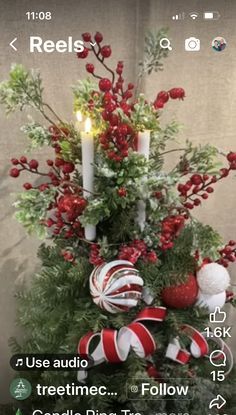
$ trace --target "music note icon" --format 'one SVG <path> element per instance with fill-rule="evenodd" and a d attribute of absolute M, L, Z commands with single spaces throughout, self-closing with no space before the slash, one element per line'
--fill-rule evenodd
<path fill-rule="evenodd" d="M 16 367 L 22 366 L 23 364 L 23 360 L 24 359 L 21 358 L 17 359 L 15 366 Z"/>

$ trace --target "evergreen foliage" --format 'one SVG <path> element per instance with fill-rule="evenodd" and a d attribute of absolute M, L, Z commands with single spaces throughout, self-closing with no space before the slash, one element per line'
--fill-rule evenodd
<path fill-rule="evenodd" d="M 147 104 L 142 94 L 138 96 L 130 117 L 121 107 L 115 112 L 121 121 L 134 129 L 135 134 L 140 130 L 151 129 L 151 148 L 149 161 L 135 150 L 130 135 L 128 139 L 130 144 L 127 156 L 117 162 L 102 150 L 98 137 L 107 130 L 107 122 L 101 116 L 104 98 L 94 81 L 81 81 L 74 87 L 75 111 L 81 110 L 85 116 L 90 116 L 95 124 L 93 132 L 96 137 L 95 188 L 77 222 L 68 221 L 82 227 L 87 224 L 97 225 L 97 244 L 100 257 L 107 262 L 118 257 L 121 249 L 132 244 L 134 240 L 143 240 L 148 252 L 154 251 L 157 255 L 157 261 L 149 261 L 140 256 L 135 265 L 154 298 L 152 306 L 163 305 L 161 295 L 163 288 L 186 282 L 187 276 L 195 273 L 202 260 L 208 257 L 213 261 L 219 260 L 223 243 L 219 234 L 208 225 L 203 225 L 194 218 L 183 197 L 178 191 L 178 185 L 185 183 L 190 174 L 202 174 L 215 175 L 215 182 L 222 178 L 219 169 L 219 151 L 210 145 L 194 147 L 188 140 L 182 149 L 169 149 L 168 144 L 176 139 L 179 129 L 176 121 L 163 127 L 160 122 L 160 114 L 153 105 Z M 145 306 L 144 300 L 127 313 L 110 314 L 95 305 L 90 294 L 88 281 L 93 267 L 90 256 L 92 243 L 84 239 L 81 229 L 68 237 L 68 224 L 58 233 L 49 232 L 45 225 L 50 217 L 50 212 L 55 212 L 64 189 L 60 184 L 47 183 L 47 188 L 43 190 L 35 188 L 19 193 L 16 204 L 17 212 L 16 216 L 29 233 L 34 232 L 40 237 L 48 236 L 54 243 L 43 243 L 40 247 L 38 254 L 42 264 L 41 270 L 33 277 L 30 289 L 17 293 L 19 307 L 18 322 L 24 330 L 24 341 L 19 343 L 16 339 L 9 340 L 13 353 L 76 353 L 78 342 L 88 331 L 100 331 L 104 328 L 119 329 L 131 323 Z M 161 399 L 154 401 L 142 398 L 132 401 L 127 393 L 133 383 L 133 379 L 146 379 L 155 386 L 159 381 L 147 376 L 147 361 L 138 357 L 134 352 L 130 353 L 127 360 L 121 364 L 104 363 L 90 370 L 86 385 L 104 385 L 118 394 L 110 398 L 104 396 L 74 397 L 44 397 L 40 399 L 34 395 L 22 406 L 27 415 L 31 409 L 39 407 L 58 412 L 74 409 L 82 411 L 88 408 L 114 412 L 124 408 L 150 415 L 160 412 L 187 413 L 194 415 L 208 415 L 207 403 L 219 393 L 228 398 L 226 413 L 231 415 L 235 413 L 236 401 L 232 393 L 236 383 L 235 374 L 231 373 L 224 383 L 212 382 L 210 378 L 210 366 L 207 358 L 191 359 L 189 363 L 183 366 L 166 358 L 165 353 L 170 341 L 177 337 L 182 347 L 189 347 L 190 341 L 181 331 L 182 324 L 190 324 L 201 332 L 209 324 L 207 309 L 194 307 L 183 309 L 169 309 L 165 322 L 146 324 L 159 346 L 150 360 L 165 381 L 171 384 L 171 378 L 179 379 L 178 385 L 183 377 L 191 387 L 193 397 L 191 401 Z M 65 162 L 76 163 L 77 169 L 67 179 L 73 196 L 81 191 L 82 179 L 80 171 L 81 157 L 80 134 L 73 125 L 61 120 L 50 106 L 44 102 L 42 83 L 39 74 L 25 69 L 19 64 L 11 69 L 9 80 L 0 85 L 0 100 L 8 112 L 31 106 L 40 112 L 49 123 L 50 129 L 33 122 L 23 127 L 34 148 L 45 144 L 50 146 L 53 142 L 51 130 L 59 136 L 60 156 Z M 149 34 L 146 39 L 146 52 L 144 62 L 140 65 L 141 75 L 163 69 L 162 58 L 167 57 L 167 52 L 159 48 L 159 41 L 166 31 L 161 31 L 156 35 Z M 75 372 L 62 372 L 38 371 L 23 373 L 34 385 L 38 384 L 59 386 L 77 382 Z M 174 235 L 172 249 L 161 249 L 162 224 L 167 218 L 181 214 L 186 221 L 181 229 Z M 180 160 L 170 172 L 163 170 L 165 153 L 181 150 Z M 147 224 L 142 232 L 136 221 L 138 200 L 146 201 Z M 65 185 L 60 169 L 57 165 L 53 170 Z M 64 251 L 73 255 L 73 261 L 65 261 Z M 125 197 L 121 197 L 119 191 L 122 187 L 126 192 Z M 93 95 L 93 109 L 87 106 Z"/>

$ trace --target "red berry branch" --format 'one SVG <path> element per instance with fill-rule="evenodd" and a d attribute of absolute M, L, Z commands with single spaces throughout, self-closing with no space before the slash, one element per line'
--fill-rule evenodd
<path fill-rule="evenodd" d="M 110 159 L 118 163 L 128 156 L 129 147 L 135 149 L 137 139 L 135 131 L 129 123 L 124 123 L 116 110 L 121 109 L 126 116 L 130 118 L 135 102 L 130 101 L 133 97 L 134 84 L 130 83 L 125 88 L 123 74 L 124 66 L 122 61 L 118 61 L 115 71 L 110 68 L 106 63 L 106 59 L 110 57 L 112 53 L 112 48 L 108 45 L 102 45 L 103 35 L 98 32 L 93 36 L 87 32 L 82 34 L 83 41 L 88 43 L 82 52 L 77 53 L 78 59 L 86 59 L 92 52 L 98 61 L 108 72 L 111 75 L 110 79 L 106 77 L 101 77 L 97 72 L 95 66 L 91 63 L 86 64 L 86 71 L 99 80 L 99 88 L 102 95 L 102 105 L 103 109 L 101 114 L 103 119 L 107 124 L 107 128 L 99 137 L 101 147 Z M 160 91 L 153 105 L 155 111 L 163 107 L 165 103 L 169 100 L 169 97 L 173 99 L 184 99 L 185 95 L 185 91 L 181 88 L 174 88 L 167 92 L 165 91 Z M 94 106 L 94 96 L 90 97 L 88 109 L 93 110 Z M 97 42 L 95 46 L 93 42 Z M 94 95 L 98 93 L 94 91 Z"/>
<path fill-rule="evenodd" d="M 161 91 L 158 93 L 156 98 L 153 104 L 155 109 L 158 109 L 156 110 L 163 108 L 166 103 L 168 102 L 169 98 L 174 99 L 179 99 L 183 100 L 185 97 L 185 92 L 183 88 L 172 88 L 171 90 L 167 91 Z"/>
<path fill-rule="evenodd" d="M 220 250 L 219 253 L 221 257 L 220 258 L 217 262 L 227 268 L 230 262 L 235 262 L 236 260 L 236 241 L 232 240 L 230 240 L 225 246 L 225 247 Z"/>
<path fill-rule="evenodd" d="M 222 179 L 228 176 L 230 171 L 236 169 L 236 153 L 231 152 L 227 155 L 227 159 L 229 163 L 229 167 L 220 169 L 218 178 L 216 175 L 210 176 L 207 174 L 201 174 L 197 173 L 192 175 L 189 180 L 187 180 L 185 184 L 178 184 L 177 190 L 180 192 L 180 196 L 184 198 L 183 205 L 186 208 L 192 210 L 195 206 L 199 206 L 201 203 L 201 199 L 206 200 L 210 196 L 208 195 L 214 192 L 212 185 L 216 183 Z"/>

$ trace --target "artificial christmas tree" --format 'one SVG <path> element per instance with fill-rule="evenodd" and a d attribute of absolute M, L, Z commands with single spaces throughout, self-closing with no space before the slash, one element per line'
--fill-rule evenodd
<path fill-rule="evenodd" d="M 220 345 L 214 338 L 209 339 L 203 334 L 209 320 L 208 305 L 197 301 L 198 293 L 212 295 L 227 291 L 230 281 L 225 270 L 223 283 L 214 292 L 204 279 L 204 267 L 211 266 L 223 268 L 236 259 L 236 242 L 230 241 L 224 248 L 220 236 L 209 226 L 201 224 L 192 216 L 192 210 L 203 203 L 214 190 L 214 186 L 236 168 L 236 153 L 230 151 L 224 161 L 224 166 L 219 169 L 217 156 L 221 155 L 216 147 L 209 145 L 194 147 L 187 142 L 175 167 L 169 172 L 165 172 L 163 166 L 165 154 L 179 149 L 165 149 L 179 131 L 176 122 L 162 128 L 160 121 L 161 112 L 170 99 L 185 99 L 184 88 L 176 88 L 158 93 L 152 103 L 148 103 L 143 95 L 134 91 L 134 85 L 130 83 L 126 86 L 123 76 L 124 63 L 119 61 L 115 71 L 106 63 L 112 52 L 110 45 L 102 45 L 103 35 L 97 32 L 93 37 L 89 32 L 82 35 L 86 45 L 83 52 L 78 53 L 79 62 L 93 54 L 101 66 L 107 70 L 107 77 L 101 77 L 96 66 L 87 62 L 86 69 L 98 82 L 94 82 L 89 78 L 74 86 L 74 109 L 78 119 L 76 125 L 62 120 L 44 99 L 40 75 L 19 65 L 12 66 L 9 80 L 0 84 L 0 100 L 8 112 L 32 107 L 40 112 L 49 124 L 45 127 L 33 121 L 22 127 L 34 147 L 48 145 L 54 149 L 56 158 L 47 160 L 45 171 L 35 159 L 28 160 L 25 156 L 13 159 L 10 174 L 14 179 L 25 173 L 41 176 L 42 182 L 36 185 L 27 181 L 16 202 L 16 217 L 30 233 L 34 232 L 41 238 L 50 237 L 54 244 L 43 243 L 38 251 L 43 270 L 33 278 L 31 290 L 19 294 L 19 321 L 26 331 L 25 343 L 21 345 L 12 340 L 13 351 L 25 353 L 74 353 L 91 354 L 95 365 L 86 373 L 79 372 L 77 381 L 75 372 L 33 372 L 31 383 L 56 386 L 84 382 L 88 385 L 106 386 L 112 395 L 38 397 L 34 393 L 30 402 L 25 403 L 25 408 L 44 408 L 55 411 L 78 410 L 82 412 L 88 409 L 117 412 L 122 409 L 148 414 L 161 413 L 186 413 L 207 415 L 209 402 L 220 392 L 228 400 L 227 413 L 232 415 L 234 406 L 233 387 L 232 354 L 228 354 L 230 372 L 223 383 L 212 381 L 208 354 Z M 150 400 L 138 391 L 133 400 L 132 389 L 134 380 L 145 379 L 152 385 L 171 384 L 174 377 L 178 385 L 186 381 L 191 389 L 192 400 Z M 142 75 L 163 69 L 161 59 L 167 56 L 167 51 L 158 47 L 163 31 L 146 37 L 145 61 L 140 64 L 139 85 Z M 222 340 L 222 350 L 228 350 Z"/>

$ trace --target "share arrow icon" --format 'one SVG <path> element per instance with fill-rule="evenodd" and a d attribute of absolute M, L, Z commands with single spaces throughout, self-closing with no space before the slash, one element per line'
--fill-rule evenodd
<path fill-rule="evenodd" d="M 209 405 L 209 409 L 213 409 L 211 408 L 216 407 L 216 409 L 220 409 L 226 404 L 226 400 L 220 395 L 217 395 L 217 397 L 211 401 Z"/>

